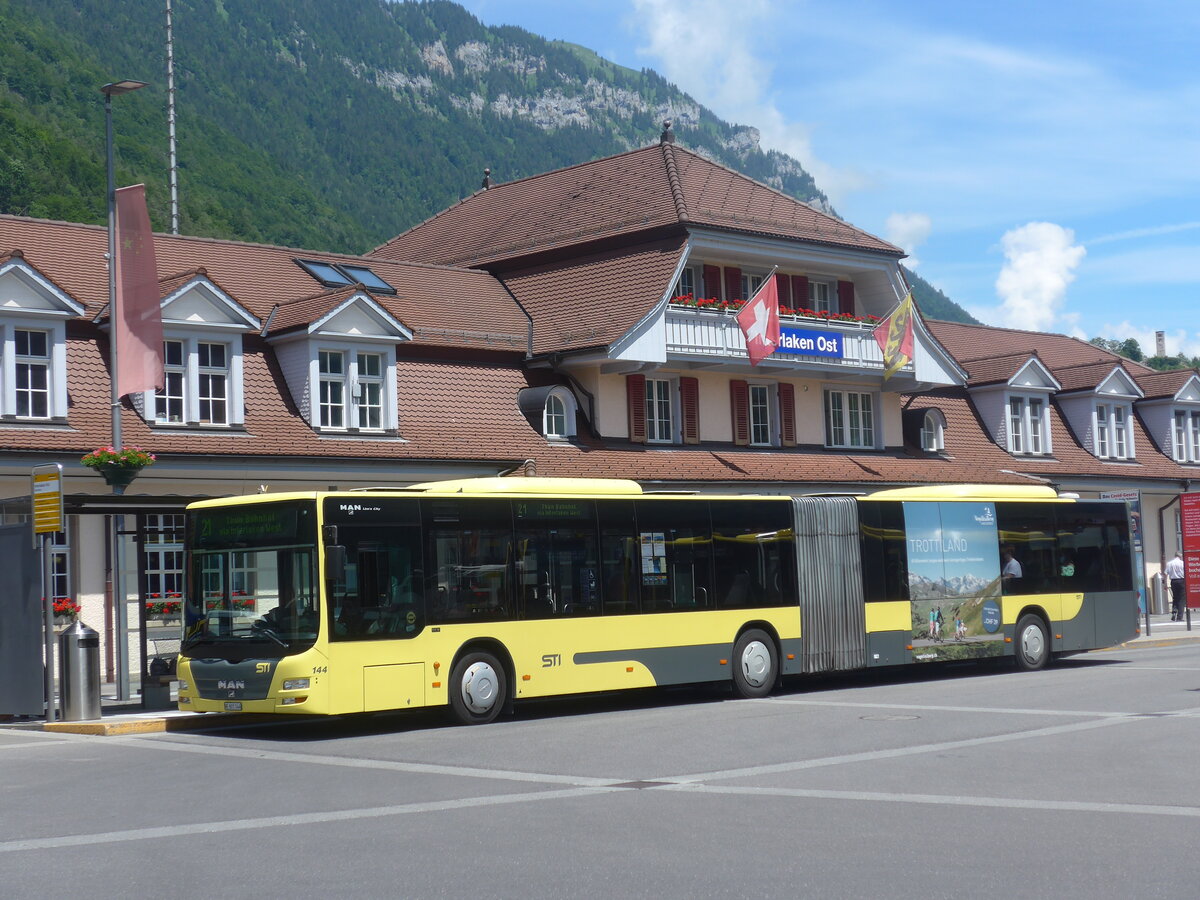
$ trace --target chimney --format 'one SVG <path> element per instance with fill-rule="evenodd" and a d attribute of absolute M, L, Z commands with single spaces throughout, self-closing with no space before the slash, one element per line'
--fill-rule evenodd
<path fill-rule="evenodd" d="M 671 120 L 665 120 L 663 124 L 664 129 L 660 136 L 660 144 L 673 144 L 675 141 L 675 137 L 671 129 Z"/>
<path fill-rule="evenodd" d="M 1155 331 L 1155 344 L 1156 350 L 1155 355 L 1158 357 L 1166 357 L 1165 336 L 1165 331 Z"/>
<path fill-rule="evenodd" d="M 492 183 L 490 177 L 490 168 L 485 168 L 484 173 L 484 178 L 482 182 L 482 189 L 485 190 L 489 189 Z"/>

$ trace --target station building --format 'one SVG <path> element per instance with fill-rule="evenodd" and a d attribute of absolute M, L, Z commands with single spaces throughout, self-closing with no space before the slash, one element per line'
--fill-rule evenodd
<path fill-rule="evenodd" d="M 105 679 L 117 678 L 112 541 L 121 541 L 134 681 L 149 657 L 171 651 L 170 600 L 182 590 L 182 512 L 191 499 L 268 491 L 394 486 L 469 476 L 629 477 L 654 490 L 781 493 L 852 492 L 925 483 L 1047 484 L 1088 497 L 1115 494 L 1139 499 L 1147 580 L 1178 543 L 1178 498 L 1200 473 L 1200 375 L 1193 371 L 1160 373 L 1066 336 L 914 319 L 913 358 L 888 378 L 873 329 L 907 294 L 900 248 L 676 145 L 668 131 L 658 144 L 518 181 L 491 185 L 362 256 L 174 235 L 154 235 L 164 334 L 164 389 L 121 399 L 122 444 L 144 448 L 158 457 L 119 495 L 79 459 L 111 442 L 107 230 L 99 227 L 0 215 L 0 499 L 5 523 L 24 521 L 33 465 L 61 463 L 69 527 L 53 541 L 51 593 L 80 603 L 82 619 L 102 633 Z M 754 367 L 732 311 L 768 278 L 777 281 L 784 343 Z"/>

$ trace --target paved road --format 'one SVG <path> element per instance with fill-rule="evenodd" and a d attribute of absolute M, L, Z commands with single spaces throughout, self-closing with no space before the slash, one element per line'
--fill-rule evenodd
<path fill-rule="evenodd" d="M 1200 643 L 1112 651 L 1070 659 L 1043 673 L 1019 674 L 1000 666 L 837 678 L 795 685 L 765 701 L 733 701 L 713 688 L 525 705 L 515 719 L 477 728 L 448 727 L 433 713 L 247 727 L 200 734 L 94 737 L 0 730 L 0 897 L 31 897 L 831 897 L 1195 897 L 1199 880 L 1200 792 L 1195 774 L 1200 718 Z"/>

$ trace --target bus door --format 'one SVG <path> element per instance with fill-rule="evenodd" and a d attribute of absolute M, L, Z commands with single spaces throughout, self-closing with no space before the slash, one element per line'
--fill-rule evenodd
<path fill-rule="evenodd" d="M 600 564 L 593 501 L 557 500 L 553 501 L 521 501 L 513 503 L 516 528 L 517 566 L 516 579 L 519 596 L 519 614 L 524 618 L 587 616 L 599 612 L 600 592 Z"/>
<path fill-rule="evenodd" d="M 867 663 L 865 608 L 857 500 L 843 497 L 795 497 L 794 504 L 801 626 L 801 673 L 863 668 Z"/>

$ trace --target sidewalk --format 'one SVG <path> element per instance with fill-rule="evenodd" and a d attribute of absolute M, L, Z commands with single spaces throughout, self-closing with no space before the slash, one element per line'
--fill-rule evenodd
<path fill-rule="evenodd" d="M 1150 615 L 1150 633 L 1146 634 L 1146 626 L 1144 616 L 1139 622 L 1141 632 L 1137 637 L 1121 646 L 1128 647 L 1151 645 L 1162 645 L 1200 640 L 1200 610 L 1193 610 L 1191 616 L 1191 630 L 1188 630 L 1188 621 L 1172 622 L 1169 614 Z"/>

